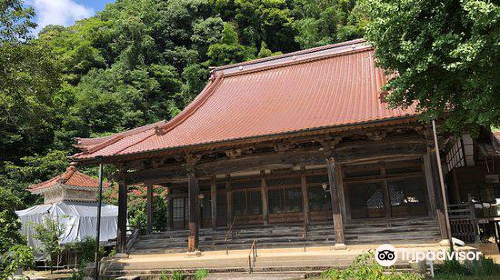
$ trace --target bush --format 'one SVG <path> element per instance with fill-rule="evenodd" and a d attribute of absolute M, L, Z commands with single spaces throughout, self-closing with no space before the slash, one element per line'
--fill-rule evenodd
<path fill-rule="evenodd" d="M 0 262 L 0 279 L 7 279 L 13 275 L 19 268 L 27 268 L 31 267 L 34 263 L 34 259 L 33 252 L 31 248 L 25 245 L 14 245 L 1 257 Z"/>
<path fill-rule="evenodd" d="M 487 276 L 500 274 L 500 265 L 494 263 L 492 259 L 484 258 L 480 261 L 475 261 L 475 260 L 470 263 L 460 263 L 459 261 L 446 259 L 443 263 L 436 266 L 435 274 L 437 278 L 455 278 L 459 276 Z"/>
<path fill-rule="evenodd" d="M 200 269 L 195 272 L 194 277 L 196 280 L 200 280 L 205 278 L 207 277 L 209 273 L 207 269 Z"/>
<path fill-rule="evenodd" d="M 396 273 L 394 270 L 390 271 L 386 271 L 381 265 L 376 262 L 373 251 L 369 251 L 357 256 L 352 264 L 346 269 L 342 271 L 335 269 L 330 269 L 320 274 L 324 278 L 335 280 L 419 280 L 424 278 L 422 276 L 414 273 Z"/>
<path fill-rule="evenodd" d="M 60 244 L 60 237 L 64 232 L 65 228 L 63 224 L 59 222 L 58 218 L 53 218 L 49 215 L 46 215 L 42 223 L 34 225 L 34 229 L 35 233 L 34 237 L 39 240 L 42 244 L 41 251 L 46 254 L 51 264 L 53 265 L 57 264 L 53 262 L 53 257 L 58 256 L 63 252 L 63 248 Z"/>

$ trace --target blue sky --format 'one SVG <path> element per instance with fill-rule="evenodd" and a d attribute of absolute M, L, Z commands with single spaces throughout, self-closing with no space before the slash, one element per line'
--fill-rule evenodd
<path fill-rule="evenodd" d="M 107 3 L 114 2 L 114 0 L 26 0 L 26 3 L 34 7 L 37 15 L 36 20 L 38 26 L 36 33 L 45 26 L 50 24 L 54 24 L 66 26 L 72 25 L 77 20 L 89 17 L 102 10 Z"/>

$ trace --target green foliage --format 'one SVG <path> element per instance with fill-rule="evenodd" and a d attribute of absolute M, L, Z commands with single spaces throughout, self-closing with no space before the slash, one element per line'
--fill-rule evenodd
<path fill-rule="evenodd" d="M 254 58 L 254 54 L 256 53 L 256 49 L 254 47 L 250 47 L 240 44 L 238 36 L 236 29 L 234 25 L 230 23 L 225 23 L 220 42 L 212 45 L 208 49 L 207 55 L 210 59 L 210 65 L 222 65 L 231 64 L 252 59 Z"/>
<path fill-rule="evenodd" d="M 325 278 L 335 280 L 420 280 L 424 278 L 420 275 L 406 272 L 399 273 L 392 270 L 387 272 L 381 265 L 376 262 L 373 250 L 368 252 L 364 253 L 357 256 L 352 264 L 346 270 L 329 269 L 321 274 L 322 278 Z"/>
<path fill-rule="evenodd" d="M 34 263 L 34 259 L 33 252 L 31 248 L 25 245 L 14 245 L 5 253 L 0 258 L 0 279 L 8 279 L 20 268 L 28 268 L 32 267 Z"/>
<path fill-rule="evenodd" d="M 169 277 L 167 273 L 166 272 L 162 272 L 160 276 L 160 280 L 169 280 Z"/>
<path fill-rule="evenodd" d="M 42 223 L 32 225 L 35 233 L 34 237 L 42 243 L 41 251 L 47 255 L 48 260 L 54 264 L 54 258 L 62 253 L 63 248 L 60 244 L 60 237 L 64 232 L 65 229 L 63 224 L 59 222 L 59 220 L 48 215 L 47 214 L 44 218 Z"/>
<path fill-rule="evenodd" d="M 453 1 L 387 0 L 367 0 L 365 7 L 371 19 L 367 29 L 367 37 L 376 47 L 377 64 L 391 72 L 399 73 L 384 88 L 390 92 L 388 99 L 392 106 L 408 106 L 416 102 L 427 120 L 446 115 L 445 129 L 456 131 L 471 131 L 479 125 L 488 126 L 500 124 L 500 79 L 500 54 L 498 42 L 500 41 L 500 9 L 498 1 L 474 0 Z"/>
<path fill-rule="evenodd" d="M 195 272 L 194 277 L 196 280 L 200 280 L 205 278 L 208 277 L 209 273 L 210 272 L 206 269 L 200 269 Z"/>
<path fill-rule="evenodd" d="M 83 280 L 85 277 L 85 271 L 84 271 L 87 264 L 86 262 L 80 262 L 78 265 L 77 269 L 73 269 L 72 272 L 70 279 L 73 280 Z"/>
<path fill-rule="evenodd" d="M 292 23 L 298 34 L 294 37 L 303 49 L 347 40 L 362 37 L 366 20 L 362 14 L 361 10 L 355 1 L 345 0 L 321 0 L 317 1 L 299 0 L 292 1 L 294 6 L 293 13 L 299 18 Z"/>
<path fill-rule="evenodd" d="M 95 238 L 89 236 L 85 236 L 81 241 L 69 243 L 64 246 L 64 250 L 73 252 L 77 254 L 79 263 L 86 263 L 94 261 L 95 255 Z M 101 245 L 99 248 L 99 255 L 104 257 L 104 249 Z"/>
<path fill-rule="evenodd" d="M 22 205 L 22 201 L 14 194 L 10 190 L 0 186 L 0 205 L 0 254 L 3 254 L 16 244 L 21 243 L 24 241 L 19 231 L 21 226 L 19 219 L 15 213 L 15 209 Z"/>
<path fill-rule="evenodd" d="M 451 259 L 453 260 L 446 259 L 442 264 L 436 265 L 435 271 L 437 279 L 456 278 L 460 276 L 473 276 L 480 277 L 496 275 L 500 275 L 500 265 L 496 264 L 492 259 L 484 258 L 480 260 L 475 260 L 469 263 L 461 263 L 457 260 Z"/>
<path fill-rule="evenodd" d="M 132 227 L 140 229 L 142 233 L 146 233 L 147 221 L 146 205 L 147 201 L 147 186 L 129 186 L 128 191 L 128 219 L 129 223 Z M 153 212 L 155 213 L 153 216 L 153 228 L 156 230 L 166 230 L 167 221 L 166 220 L 168 208 L 167 195 L 166 188 L 164 187 L 155 185 L 153 189 Z M 118 200 L 118 187 L 116 186 L 106 191 L 104 195 L 106 203 L 117 204 Z"/>
<path fill-rule="evenodd" d="M 32 20 L 34 16 L 34 9 L 31 7 L 27 7 L 22 4 L 24 4 L 22 0 L 5 0 L 0 2 L 0 40 L 2 43 L 9 42 L 11 43 L 20 40 L 24 40 L 29 39 L 30 35 L 30 29 L 35 28 L 36 24 Z"/>
<path fill-rule="evenodd" d="M 184 274 L 180 271 L 175 271 L 173 272 L 172 273 L 172 274 L 170 278 L 172 280 L 182 280 L 184 278 Z"/>
<path fill-rule="evenodd" d="M 78 267 L 72 270 L 72 274 L 70 279 L 75 280 L 79 280 L 84 279 L 84 270 L 88 263 L 95 261 L 95 238 L 87 236 L 88 237 L 84 237 L 82 241 L 69 243 L 64 246 L 64 250 L 73 252 L 77 255 Z M 105 255 L 104 249 L 101 245 L 99 248 L 99 256 L 100 258 Z"/>

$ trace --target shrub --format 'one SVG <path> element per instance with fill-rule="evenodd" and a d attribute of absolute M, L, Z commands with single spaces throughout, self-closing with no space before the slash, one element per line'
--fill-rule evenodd
<path fill-rule="evenodd" d="M 437 278 L 441 278 L 445 279 L 450 278 L 454 278 L 458 276 L 483 276 L 496 275 L 500 273 L 500 265 L 494 263 L 493 259 L 485 258 L 481 259 L 483 260 L 477 261 L 475 260 L 469 263 L 460 263 L 459 261 L 446 259 L 443 263 L 436 266 L 435 274 Z"/>
<path fill-rule="evenodd" d="M 195 272 L 194 277 L 195 279 L 199 280 L 203 279 L 207 277 L 209 273 L 207 269 L 200 269 Z"/>
<path fill-rule="evenodd" d="M 321 277 L 334 280 L 419 280 L 424 278 L 422 276 L 414 273 L 397 273 L 393 270 L 387 272 L 381 265 L 376 262 L 373 251 L 369 251 L 357 256 L 352 264 L 345 270 L 330 269 L 322 273 Z M 385 273 L 390 272 L 392 273 Z"/>
<path fill-rule="evenodd" d="M 171 279 L 174 280 L 182 280 L 184 278 L 184 274 L 180 271 L 174 271 L 171 276 Z"/>
<path fill-rule="evenodd" d="M 0 258 L 0 279 L 8 279 L 20 268 L 27 268 L 32 266 L 34 262 L 34 258 L 32 249 L 25 245 L 14 245 L 2 256 Z"/>
<path fill-rule="evenodd" d="M 39 240 L 42 244 L 41 251 L 45 253 L 52 265 L 56 264 L 53 261 L 52 257 L 60 255 L 62 252 L 63 248 L 60 244 L 60 237 L 64 232 L 64 225 L 59 222 L 57 218 L 53 218 L 49 215 L 46 215 L 42 223 L 34 225 L 34 229 L 35 233 L 34 237 Z"/>

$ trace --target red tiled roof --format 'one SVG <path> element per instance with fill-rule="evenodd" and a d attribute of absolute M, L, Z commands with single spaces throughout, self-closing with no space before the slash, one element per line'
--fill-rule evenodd
<path fill-rule="evenodd" d="M 228 141 L 335 127 L 340 127 L 406 118 L 417 114 L 414 107 L 403 109 L 388 109 L 386 104 L 380 100 L 380 87 L 386 83 L 387 78 L 383 70 L 375 67 L 374 48 L 360 40 L 348 42 L 217 68 L 213 72 L 212 78 L 200 95 L 177 116 L 167 123 L 161 122 L 109 137 L 96 139 L 79 139 L 78 147 L 84 152 L 72 156 L 76 160 L 81 160 L 132 154 L 190 146 L 209 144 Z"/>
<path fill-rule="evenodd" d="M 87 175 L 82 173 L 74 166 L 70 166 L 64 173 L 53 178 L 35 185 L 31 185 L 28 190 L 31 192 L 37 192 L 43 189 L 49 188 L 58 184 L 63 184 L 69 186 L 85 188 L 98 188 L 99 181 Z M 109 184 L 103 182 L 103 188 L 108 188 Z"/>

